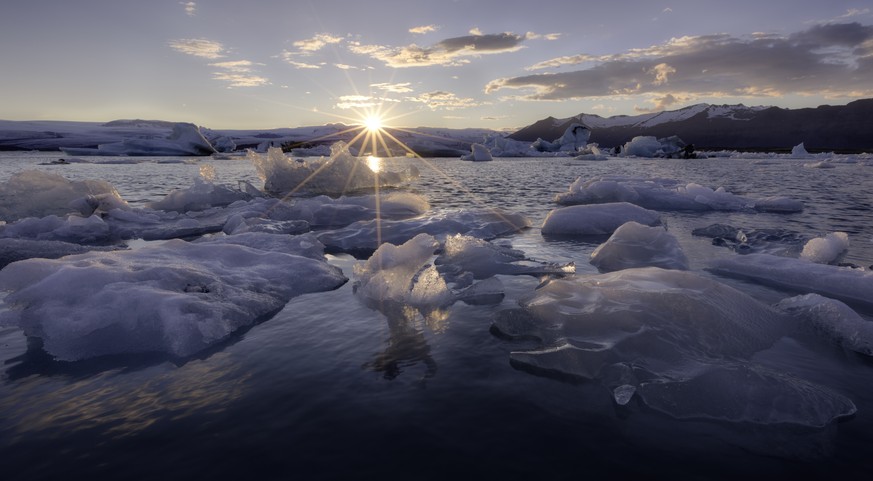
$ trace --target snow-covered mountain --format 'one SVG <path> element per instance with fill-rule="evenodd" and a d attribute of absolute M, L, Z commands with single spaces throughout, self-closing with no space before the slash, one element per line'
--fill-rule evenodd
<path fill-rule="evenodd" d="M 582 123 L 592 130 L 590 141 L 605 146 L 618 146 L 639 135 L 662 137 L 676 135 L 700 149 L 783 150 L 804 142 L 807 148 L 824 150 L 869 151 L 873 149 L 873 99 L 865 99 L 852 102 L 844 106 L 824 106 L 802 109 L 784 109 L 776 107 L 750 107 L 743 105 L 713 105 L 702 103 L 676 110 L 630 116 L 615 116 L 606 118 L 591 114 L 582 114 L 566 119 L 546 118 L 511 134 L 510 138 L 523 141 L 535 141 L 538 137 L 547 140 L 559 138 L 571 123 Z"/>

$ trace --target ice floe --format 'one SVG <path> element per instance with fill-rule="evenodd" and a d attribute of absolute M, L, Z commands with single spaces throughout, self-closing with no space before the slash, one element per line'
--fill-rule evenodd
<path fill-rule="evenodd" d="M 657 267 L 683 270 L 688 269 L 688 260 L 676 238 L 663 227 L 657 226 L 648 226 L 632 221 L 620 226 L 606 242 L 597 247 L 590 257 L 590 263 L 598 268 L 602 272 L 606 272 L 638 267 Z"/>
<path fill-rule="evenodd" d="M 616 202 L 594 205 L 576 205 L 558 208 L 549 212 L 542 225 L 541 231 L 543 235 L 589 236 L 610 235 L 624 223 L 632 221 L 649 226 L 660 224 L 660 216 L 657 212 L 651 211 L 627 202 Z"/>
<path fill-rule="evenodd" d="M 71 181 L 57 174 L 34 170 L 25 170 L 12 175 L 6 182 L 0 183 L 0 220 L 9 222 L 28 217 L 40 218 L 50 215 L 63 216 L 74 212 L 88 217 L 95 212 L 102 212 L 118 208 L 128 208 L 127 204 L 111 184 L 100 180 L 91 180 Z"/>
<path fill-rule="evenodd" d="M 511 352 L 511 360 L 514 365 L 537 374 L 568 376 L 599 381 L 612 392 L 617 403 L 626 405 L 634 396 L 650 407 L 676 418 L 716 419 L 727 422 L 766 424 L 794 424 L 813 427 L 821 427 L 855 412 L 856 408 L 850 400 L 824 387 L 758 366 L 748 360 L 754 353 L 768 348 L 783 335 L 788 325 L 788 316 L 722 283 L 690 272 L 647 267 L 585 277 L 553 279 L 519 301 L 521 309 L 498 312 L 492 327 L 501 335 L 515 339 L 539 339 L 543 345 L 535 350 Z"/>
<path fill-rule="evenodd" d="M 677 180 L 660 178 L 641 178 L 618 176 L 606 176 L 588 180 L 584 180 L 580 177 L 570 185 L 568 192 L 557 194 L 555 202 L 562 205 L 591 204 L 617 202 L 629 202 L 649 209 L 671 211 L 677 210 L 700 211 L 716 210 L 721 211 L 753 211 L 790 213 L 803 211 L 803 206 L 801 202 L 787 197 L 773 196 L 756 199 L 747 198 L 728 192 L 722 187 L 714 189 L 694 183 L 683 183 Z"/>
<path fill-rule="evenodd" d="M 352 155 L 344 142 L 337 142 L 331 148 L 331 156 L 317 159 L 295 160 L 285 155 L 280 148 L 271 147 L 264 155 L 249 150 L 247 157 L 253 164 L 264 183 L 264 191 L 276 195 L 299 194 L 315 194 L 338 195 L 364 190 L 374 190 L 378 187 L 395 187 L 405 184 L 419 176 L 418 170 L 414 165 L 398 172 L 383 170 L 375 171 L 367 164 L 366 160 Z"/>
<path fill-rule="evenodd" d="M 319 260 L 284 252 L 266 250 L 263 242 L 257 249 L 241 245 L 213 242 L 189 243 L 178 239 L 129 251 L 85 253 L 55 260 L 31 259 L 10 264 L 0 271 L 0 289 L 9 292 L 5 299 L 6 310 L 0 312 L 0 325 L 20 327 L 26 336 L 41 339 L 44 350 L 57 359 L 71 361 L 104 355 L 143 352 L 160 352 L 182 357 L 192 355 L 229 337 L 233 332 L 259 321 L 281 309 L 289 299 L 300 294 L 334 289 L 347 281 L 339 269 Z"/>

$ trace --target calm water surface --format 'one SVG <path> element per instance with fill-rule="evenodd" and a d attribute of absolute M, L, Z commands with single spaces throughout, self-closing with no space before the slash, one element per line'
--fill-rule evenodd
<path fill-rule="evenodd" d="M 31 347 L 18 329 L 0 328 L 0 471 L 5 479 L 54 479 L 92 475 L 109 479 L 247 478 L 252 479 L 470 479 L 688 478 L 721 479 L 801 476 L 819 478 L 868 474 L 873 467 L 873 362 L 814 340 L 785 338 L 755 358 L 758 363 L 831 387 L 856 402 L 858 415 L 822 430 L 677 421 L 635 404 L 619 408 L 600 384 L 537 376 L 510 366 L 509 352 L 535 347 L 532 343 L 506 341 L 488 331 L 495 311 L 517 306 L 517 298 L 538 286 L 534 277 L 501 277 L 508 293 L 500 306 L 453 305 L 443 320 L 402 330 L 389 324 L 385 316 L 360 304 L 349 283 L 335 291 L 297 297 L 273 318 L 192 359 L 171 361 L 157 356 L 125 356 L 71 363 L 57 363 Z M 442 159 L 396 159 L 396 163 L 418 162 L 423 176 L 409 188 L 428 197 L 434 209 L 483 206 L 504 207 L 528 215 L 536 228 L 506 239 L 534 259 L 558 262 L 574 261 L 580 274 L 597 272 L 587 261 L 596 241 L 545 241 L 537 228 L 554 205 L 550 200 L 579 176 L 622 175 L 675 178 L 754 197 L 785 195 L 802 200 L 807 207 L 801 214 L 663 213 L 663 219 L 690 256 L 693 271 L 702 269 L 712 257 L 734 254 L 690 233 L 695 228 L 721 222 L 745 229 L 782 228 L 809 238 L 838 230 L 848 232 L 852 243 L 845 261 L 866 266 L 873 264 L 872 166 L 840 163 L 835 169 L 809 169 L 799 161 L 713 160 L 618 160 L 591 162 L 562 159 L 499 159 L 484 164 Z M 73 179 L 106 179 L 135 207 L 160 198 L 174 188 L 190 186 L 203 162 L 214 165 L 218 183 L 259 182 L 247 160 L 188 160 L 192 163 L 165 164 L 41 166 L 57 155 L 1 153 L 0 182 L 22 168 L 46 169 Z M 737 281 L 722 280 L 770 303 L 793 294 Z M 351 278 L 355 259 L 348 256 L 329 256 Z"/>

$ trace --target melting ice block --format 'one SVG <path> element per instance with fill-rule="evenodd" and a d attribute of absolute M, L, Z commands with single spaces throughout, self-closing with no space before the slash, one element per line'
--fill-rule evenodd
<path fill-rule="evenodd" d="M 728 211 L 755 210 L 765 212 L 790 213 L 803 211 L 803 206 L 801 202 L 781 196 L 772 196 L 759 199 L 752 199 L 730 193 L 722 187 L 715 189 L 693 183 L 683 183 L 677 180 L 660 178 L 641 178 L 618 176 L 605 176 L 588 180 L 584 180 L 580 177 L 570 185 L 568 192 L 556 195 L 555 202 L 562 205 L 596 204 L 618 202 L 629 202 L 648 209 L 664 211 L 707 211 L 711 210 Z"/>
<path fill-rule="evenodd" d="M 816 263 L 824 264 L 828 264 L 835 261 L 839 256 L 849 248 L 849 243 L 848 234 L 844 232 L 835 232 L 825 236 L 812 239 L 805 244 L 801 253 L 800 257 Z"/>
<path fill-rule="evenodd" d="M 660 224 L 660 217 L 658 213 L 627 202 L 612 203 L 595 205 L 577 205 L 554 209 L 547 216 L 543 223 L 541 231 L 543 235 L 565 235 L 586 236 L 607 235 L 611 234 L 623 224 L 632 221 L 651 226 Z"/>
<path fill-rule="evenodd" d="M 591 255 L 590 263 L 603 272 L 613 271 L 636 267 L 657 267 L 684 270 L 688 269 L 688 260 L 675 237 L 662 227 L 650 227 L 632 221 L 624 224 L 617 229 L 607 241 L 599 246 Z"/>
<path fill-rule="evenodd" d="M 33 258 L 55 259 L 69 255 L 85 253 L 94 250 L 117 250 L 125 247 L 109 246 L 85 246 L 74 243 L 52 240 L 43 240 L 8 238 L 0 238 L 0 269 L 13 262 L 26 259 Z"/>
<path fill-rule="evenodd" d="M 751 254 L 743 256 L 734 256 L 717 259 L 709 269 L 718 274 L 751 279 L 761 283 L 802 293 L 816 293 L 845 302 L 851 305 L 860 307 L 868 311 L 873 311 L 873 272 L 844 267 L 819 264 L 803 259 L 783 257 L 766 254 Z"/>
<path fill-rule="evenodd" d="M 194 183 L 190 188 L 174 190 L 158 201 L 150 203 L 148 207 L 152 209 L 181 212 L 196 210 L 204 210 L 214 207 L 220 207 L 229 205 L 239 200 L 251 200 L 251 194 L 222 185 L 218 185 L 198 177 L 194 179 Z"/>
<path fill-rule="evenodd" d="M 12 263 L 0 271 L 0 289 L 10 292 L 3 301 L 7 309 L 0 313 L 0 325 L 20 327 L 27 336 L 42 339 L 44 349 L 57 359 L 71 361 L 104 355 L 140 352 L 162 352 L 177 356 L 188 356 L 225 339 L 239 328 L 250 325 L 282 308 L 289 299 L 300 294 L 334 289 L 347 281 L 340 270 L 322 261 L 281 252 L 262 250 L 239 245 L 205 242 L 196 244 L 175 240 L 130 251 L 87 253 L 55 260 L 33 259 Z"/>
<path fill-rule="evenodd" d="M 561 265 L 541 263 L 528 259 L 522 251 L 502 246 L 475 237 L 459 234 L 446 237 L 444 248 L 442 252 L 435 261 L 441 272 L 450 276 L 466 272 L 471 273 L 475 279 L 484 279 L 498 274 L 511 275 L 525 275 L 567 274 L 575 272 L 575 267 L 572 263 L 567 265 Z"/>
<path fill-rule="evenodd" d="M 96 211 L 107 211 L 117 208 L 127 209 L 127 205 L 112 185 L 104 181 L 94 180 L 71 181 L 59 175 L 41 171 L 30 170 L 15 173 L 5 182 L 0 184 L 0 220 L 8 222 L 27 217 L 41 218 L 50 215 L 62 216 L 73 213 L 89 216 Z"/>
<path fill-rule="evenodd" d="M 417 178 L 419 174 L 418 170 L 414 165 L 401 172 L 383 171 L 375 172 L 364 159 L 351 155 L 345 142 L 337 142 L 331 147 L 331 156 L 313 160 L 298 161 L 288 157 L 279 148 L 271 148 L 263 155 L 250 150 L 247 156 L 264 182 L 264 190 L 272 194 L 280 195 L 291 194 L 310 194 L 342 195 L 350 192 L 376 189 L 377 183 L 380 188 L 401 186 Z"/>
<path fill-rule="evenodd" d="M 801 322 L 804 327 L 815 332 L 845 348 L 869 356 L 873 356 L 873 322 L 865 320 L 847 305 L 839 301 L 815 294 L 807 294 L 782 300 L 775 306 L 790 314 Z"/>
<path fill-rule="evenodd" d="M 785 374 L 769 371 L 748 361 L 753 354 L 769 347 L 786 332 L 789 321 L 786 315 L 729 286 L 691 272 L 648 267 L 592 276 L 552 280 L 520 300 L 521 311 L 498 315 L 492 327 L 509 338 L 540 339 L 543 347 L 530 351 L 511 352 L 512 363 L 538 374 L 556 374 L 600 381 L 613 392 L 617 402 L 626 403 L 635 395 L 651 407 L 677 418 L 701 418 L 735 422 L 767 424 L 784 423 L 820 427 L 856 411 L 850 400 L 826 388 Z"/>
<path fill-rule="evenodd" d="M 481 210 L 447 210 L 407 220 L 359 221 L 341 229 L 327 231 L 318 235 L 319 239 L 330 250 L 356 253 L 371 252 L 379 246 L 378 240 L 395 244 L 401 244 L 421 233 L 425 233 L 441 238 L 455 234 L 464 234 L 484 239 L 490 239 L 518 232 L 531 226 L 530 220 L 522 215 L 498 209 L 483 209 Z"/>
<path fill-rule="evenodd" d="M 22 219 L 10 224 L 0 226 L 0 238 L 14 238 L 47 241 L 59 241 L 78 244 L 93 244 L 106 242 L 112 240 L 112 234 L 109 226 L 99 215 L 92 215 L 88 217 L 83 217 L 76 215 L 70 215 L 64 218 L 52 215 L 41 218 L 35 218 L 31 217 Z"/>
<path fill-rule="evenodd" d="M 358 221 L 375 219 L 377 216 L 383 219 L 401 219 L 413 217 L 423 214 L 429 210 L 430 205 L 426 198 L 418 194 L 408 192 L 397 191 L 382 193 L 378 195 L 344 196 L 336 199 L 323 195 L 312 198 L 298 198 L 289 209 L 294 218 L 305 220 L 311 225 L 317 227 L 326 227 L 345 226 Z"/>

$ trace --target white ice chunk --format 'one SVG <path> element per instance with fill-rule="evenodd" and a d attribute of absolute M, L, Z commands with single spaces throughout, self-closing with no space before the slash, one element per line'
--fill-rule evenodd
<path fill-rule="evenodd" d="M 848 234 L 844 232 L 834 232 L 822 237 L 818 237 L 810 240 L 805 244 L 801 253 L 800 257 L 816 263 L 827 264 L 834 262 L 839 256 L 849 248 L 849 243 Z"/>
<path fill-rule="evenodd" d="M 791 157 L 797 159 L 805 159 L 810 157 L 810 153 L 806 150 L 803 142 L 799 143 L 801 144 L 796 145 L 792 148 Z"/>
<path fill-rule="evenodd" d="M 418 177 L 419 173 L 415 166 L 411 166 L 404 171 L 394 172 L 383 170 L 376 172 L 369 166 L 365 159 L 353 156 L 344 142 L 337 142 L 332 146 L 330 157 L 299 161 L 289 158 L 279 148 L 271 147 L 264 156 L 250 150 L 247 156 L 264 182 L 264 190 L 272 194 L 316 194 L 341 195 L 350 192 L 365 190 L 374 190 L 376 186 L 383 187 L 400 186 Z"/>
<path fill-rule="evenodd" d="M 319 239 L 328 249 L 356 253 L 376 250 L 379 245 L 379 240 L 397 245 L 401 244 L 421 233 L 426 233 L 442 239 L 449 235 L 464 234 L 484 239 L 491 239 L 504 235 L 516 233 L 531 226 L 530 220 L 522 215 L 498 209 L 486 209 L 482 210 L 446 210 L 407 220 L 359 221 L 341 229 L 327 231 L 318 235 Z"/>
<path fill-rule="evenodd" d="M 175 240 L 130 251 L 87 253 L 55 260 L 33 259 L 12 263 L 0 271 L 0 289 L 10 292 L 4 300 L 7 310 L 0 312 L 0 325 L 20 327 L 28 337 L 42 338 L 44 350 L 58 359 L 69 361 L 104 355 L 139 352 L 162 352 L 177 356 L 188 356 L 225 339 L 236 330 L 258 321 L 282 308 L 290 298 L 305 293 L 334 289 L 346 281 L 340 270 L 324 262 L 299 256 L 235 245 L 203 242 L 196 244 Z"/>
<path fill-rule="evenodd" d="M 865 320 L 845 303 L 815 294 L 809 294 L 785 299 L 779 302 L 776 307 L 784 310 L 799 320 L 806 328 L 811 330 L 847 349 L 869 356 L 873 356 L 873 322 Z"/>
<path fill-rule="evenodd" d="M 371 304 L 389 301 L 401 305 L 406 305 L 418 308 L 425 308 L 445 306 L 454 301 L 453 295 L 430 262 L 434 253 L 439 246 L 439 242 L 432 236 L 425 234 L 420 234 L 399 246 L 388 243 L 382 244 L 365 263 L 354 266 L 354 272 L 356 279 L 355 292 Z"/>
<path fill-rule="evenodd" d="M 576 205 L 554 209 L 547 216 L 542 225 L 542 235 L 572 235 L 581 236 L 608 235 L 613 233 L 618 227 L 627 222 L 632 221 L 651 226 L 660 224 L 660 217 L 658 213 L 626 202 L 592 205 Z"/>
<path fill-rule="evenodd" d="M 95 180 L 70 181 L 59 175 L 42 171 L 29 170 L 15 173 L 5 182 L 0 184 L 0 220 L 11 221 L 27 217 L 44 217 L 50 215 L 62 216 L 71 213 L 77 213 L 88 216 L 98 210 L 107 211 L 116 208 L 127 208 L 127 204 L 120 196 L 114 187 L 105 181 Z"/>
<path fill-rule="evenodd" d="M 194 210 L 204 210 L 214 207 L 227 206 L 239 200 L 250 200 L 252 195 L 223 185 L 217 185 L 210 181 L 198 177 L 194 179 L 194 183 L 190 188 L 173 190 L 162 199 L 151 203 L 147 206 L 152 209 L 182 212 Z"/>
<path fill-rule="evenodd" d="M 803 293 L 817 293 L 827 297 L 838 299 L 851 305 L 858 306 L 868 310 L 873 310 L 873 272 L 855 269 L 814 263 L 804 259 L 790 258 L 764 254 L 751 254 L 740 256 L 732 256 L 715 260 L 710 270 L 718 274 L 751 279 L 761 283 Z"/>
<path fill-rule="evenodd" d="M 688 266 L 688 260 L 675 237 L 662 227 L 656 226 L 650 227 L 634 222 L 628 222 L 619 227 L 606 242 L 600 245 L 591 255 L 590 263 L 603 272 L 607 272 L 636 267 L 645 267 L 649 266 L 673 269 L 686 270 Z"/>
<path fill-rule="evenodd" d="M 575 272 L 575 267 L 572 263 L 568 265 L 560 265 L 539 263 L 528 259 L 522 251 L 502 246 L 468 235 L 457 234 L 446 238 L 443 251 L 435 261 L 441 271 L 450 275 L 468 272 L 472 274 L 475 279 L 484 279 L 498 274 L 511 275 L 527 274 L 531 275 L 552 274 L 567 274 Z"/>
<path fill-rule="evenodd" d="M 493 160 L 492 155 L 488 148 L 484 144 L 474 143 L 471 146 L 471 153 L 465 155 L 461 157 L 462 160 L 475 161 L 489 161 Z"/>

